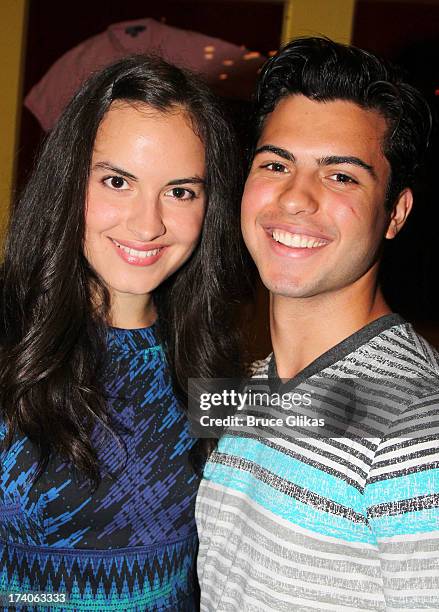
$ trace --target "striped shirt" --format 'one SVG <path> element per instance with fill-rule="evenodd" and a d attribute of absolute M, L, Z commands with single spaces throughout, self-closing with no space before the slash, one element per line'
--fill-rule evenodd
<path fill-rule="evenodd" d="M 320 357 L 290 382 L 288 388 L 302 393 L 311 390 L 318 396 L 322 380 L 354 378 L 356 382 L 356 407 L 362 415 L 362 436 L 297 436 L 282 430 L 276 437 L 260 429 L 229 429 L 207 463 L 197 499 L 196 515 L 200 541 L 198 572 L 202 595 L 201 610 L 211 612 L 346 610 L 439 610 L 439 354 L 398 315 L 387 315 L 365 327 Z M 334 392 L 322 394 L 329 415 L 346 412 L 346 396 L 338 387 Z M 274 361 L 271 355 L 255 374 L 260 377 L 272 376 Z"/>

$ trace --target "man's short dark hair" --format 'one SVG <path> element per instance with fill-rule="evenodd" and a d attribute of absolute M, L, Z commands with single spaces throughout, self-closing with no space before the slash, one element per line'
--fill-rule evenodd
<path fill-rule="evenodd" d="M 326 38 L 309 37 L 296 39 L 286 45 L 264 65 L 260 75 L 256 96 L 256 140 L 260 135 L 266 116 L 272 112 L 281 99 L 291 95 L 301 94 L 312 100 L 323 102 L 338 100 L 350 101 L 365 109 L 378 111 L 386 120 L 388 128 L 383 145 L 383 152 L 390 165 L 391 171 L 386 198 L 386 205 L 391 209 L 402 190 L 407 187 L 412 187 L 416 172 L 424 157 L 431 129 L 431 114 L 427 103 L 421 94 L 404 80 L 398 69 L 366 51 L 334 42 Z"/>

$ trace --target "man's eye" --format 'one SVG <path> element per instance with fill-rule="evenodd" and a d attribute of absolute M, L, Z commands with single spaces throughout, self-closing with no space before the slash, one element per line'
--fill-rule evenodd
<path fill-rule="evenodd" d="M 175 187 L 165 192 L 165 196 L 169 196 L 178 200 L 193 200 L 196 196 L 195 192 L 189 189 L 181 187 Z"/>
<path fill-rule="evenodd" d="M 104 177 L 103 182 L 106 186 L 111 188 L 115 190 L 124 190 L 128 189 L 128 184 L 126 180 L 120 176 L 112 176 L 108 177 Z"/>
<path fill-rule="evenodd" d="M 328 177 L 332 180 L 339 183 L 347 183 L 358 184 L 358 182 L 350 176 L 343 173 L 336 173 Z"/>
<path fill-rule="evenodd" d="M 282 163 L 278 162 L 272 162 L 261 166 L 264 168 L 269 170 L 270 171 L 278 173 L 286 173 L 287 169 Z"/>

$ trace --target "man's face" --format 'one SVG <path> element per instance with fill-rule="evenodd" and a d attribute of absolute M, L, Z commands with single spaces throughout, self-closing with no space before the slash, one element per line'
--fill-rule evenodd
<path fill-rule="evenodd" d="M 242 206 L 242 230 L 246 244 L 258 268 L 263 282 L 272 293 L 290 297 L 303 298 L 338 291 L 367 275 L 374 283 L 383 236 L 393 237 L 396 232 L 389 228 L 390 216 L 383 206 L 391 168 L 381 149 L 387 126 L 385 119 L 375 111 L 363 109 L 353 103 L 345 101 L 317 102 L 300 95 L 284 98 L 266 119 L 244 191 Z"/>

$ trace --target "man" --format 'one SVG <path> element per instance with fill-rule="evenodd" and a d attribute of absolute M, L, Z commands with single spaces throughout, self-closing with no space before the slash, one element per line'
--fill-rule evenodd
<path fill-rule="evenodd" d="M 287 389 L 314 394 L 319 413 L 339 421 L 331 431 L 340 432 L 340 421 L 347 423 L 344 435 L 314 434 L 297 435 L 297 430 L 280 428 L 277 434 L 237 427 L 222 438 L 207 464 L 197 503 L 200 550 L 198 567 L 203 609 L 216 612 L 260 610 L 439 610 L 439 355 L 399 316 L 391 313 L 377 282 L 382 243 L 395 237 L 404 225 L 411 210 L 413 177 L 426 147 L 430 125 L 429 109 L 417 91 L 401 81 L 397 73 L 370 54 L 317 37 L 290 42 L 263 69 L 258 87 L 255 149 L 242 201 L 242 226 L 245 242 L 270 293 L 270 316 L 273 353 L 262 365 L 257 375 L 288 380 Z M 355 407 L 343 381 L 358 381 Z M 322 381 L 340 381 L 340 386 L 324 393 Z"/>

